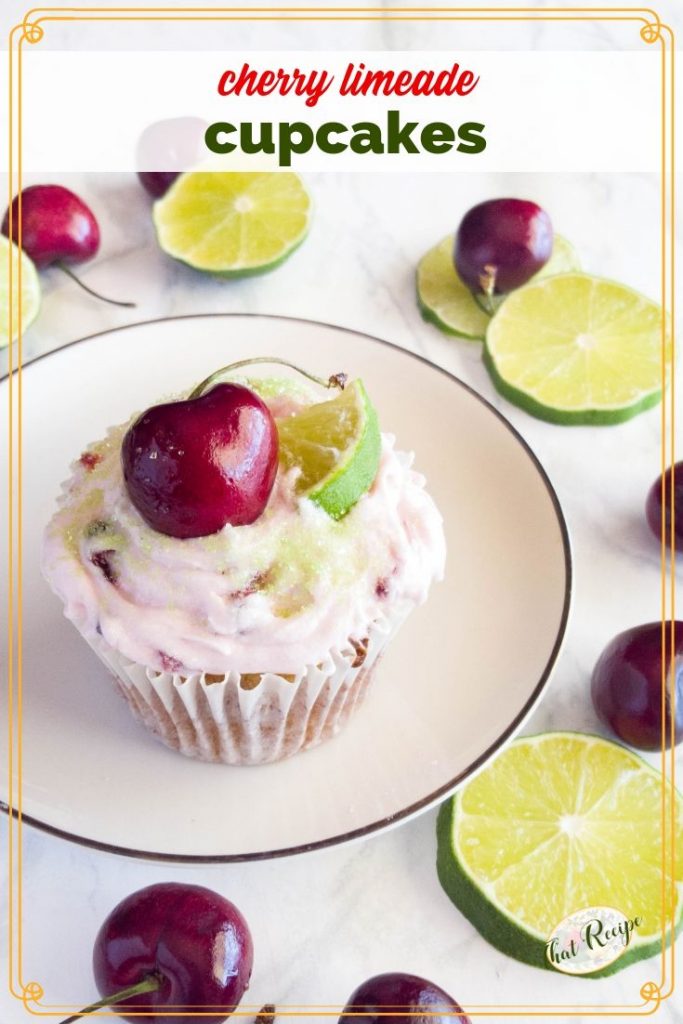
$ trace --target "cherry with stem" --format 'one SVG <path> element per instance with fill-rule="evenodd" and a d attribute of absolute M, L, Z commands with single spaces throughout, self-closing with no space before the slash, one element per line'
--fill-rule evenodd
<path fill-rule="evenodd" d="M 343 389 L 347 381 L 347 374 L 337 373 L 325 380 L 276 357 L 258 357 L 239 361 L 215 371 L 192 390 L 186 399 L 154 406 L 144 412 L 128 429 L 122 441 L 121 456 L 124 480 L 130 501 L 148 525 L 157 532 L 183 540 L 212 535 L 227 526 L 244 526 L 255 522 L 266 508 L 277 474 L 279 447 L 279 437 L 274 418 L 268 406 L 254 390 L 242 384 L 222 379 L 228 373 L 256 363 L 276 363 L 290 367 L 322 387 Z"/>
<path fill-rule="evenodd" d="M 221 377 L 238 369 L 257 364 L 275 364 L 282 365 L 294 370 L 308 379 L 326 389 L 337 388 L 343 391 L 348 381 L 348 374 L 341 372 L 332 375 L 326 380 L 311 373 L 282 358 L 264 356 L 266 357 L 255 357 L 237 361 L 215 371 L 193 389 L 189 396 L 190 400 L 197 399 L 208 390 L 211 386 L 219 381 Z"/>
<path fill-rule="evenodd" d="M 22 248 L 38 269 L 55 265 L 80 286 L 88 294 L 107 303 L 129 308 L 136 303 L 115 300 L 102 295 L 82 282 L 68 265 L 86 262 L 97 254 L 100 244 L 100 228 L 93 212 L 78 196 L 60 184 L 31 185 L 15 196 L 5 214 L 1 232 Z"/>
<path fill-rule="evenodd" d="M 105 296 L 86 285 L 65 263 L 58 261 L 53 265 L 63 272 L 85 292 L 95 298 L 108 304 L 128 308 L 136 308 L 136 303 L 132 301 L 126 301 L 116 300 Z"/>
<path fill-rule="evenodd" d="M 468 287 L 483 310 L 490 315 L 494 314 L 505 295 L 529 282 L 545 265 L 552 254 L 553 242 L 553 228 L 547 213 L 535 203 L 515 198 L 502 198 L 485 201 L 471 208 L 462 219 L 455 236 L 453 259 L 455 269 L 462 282 Z"/>
<path fill-rule="evenodd" d="M 113 1006 L 122 1001 L 130 999 L 142 994 L 158 990 L 160 986 L 160 979 L 154 975 L 149 975 L 137 984 L 130 986 L 85 1007 L 81 1010 L 62 1021 L 61 1024 L 74 1024 L 84 1016 L 104 1007 Z"/>

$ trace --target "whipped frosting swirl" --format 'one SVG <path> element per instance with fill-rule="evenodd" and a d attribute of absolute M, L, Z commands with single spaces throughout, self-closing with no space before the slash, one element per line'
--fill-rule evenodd
<path fill-rule="evenodd" d="M 89 447 L 74 464 L 59 500 L 59 507 L 46 529 L 42 563 L 44 575 L 64 604 L 65 614 L 88 640 L 99 635 L 125 658 L 152 669 L 180 673 L 296 673 L 323 660 L 330 651 L 345 646 L 350 638 L 363 639 L 371 622 L 404 614 L 425 600 L 432 582 L 443 577 L 445 550 L 442 518 L 424 486 L 424 478 L 411 468 L 412 456 L 396 450 L 393 436 L 383 433 L 379 471 L 370 491 L 338 522 L 313 502 L 296 494 L 296 471 L 279 472 L 265 512 L 251 525 L 223 528 L 217 535 L 181 540 L 163 535 L 148 526 L 131 503 L 123 479 L 119 448 L 128 423 L 112 429 L 104 440 Z M 276 416 L 297 407 L 281 398 L 267 399 Z"/>

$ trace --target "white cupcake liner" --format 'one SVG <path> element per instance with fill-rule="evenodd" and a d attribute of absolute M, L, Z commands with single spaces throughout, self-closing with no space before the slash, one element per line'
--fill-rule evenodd
<path fill-rule="evenodd" d="M 209 761 L 238 765 L 258 765 L 283 759 L 336 735 L 365 696 L 375 666 L 387 644 L 407 615 L 405 608 L 401 613 L 374 622 L 357 638 L 350 639 L 342 648 L 333 648 L 319 664 L 307 666 L 297 674 L 256 673 L 246 674 L 231 672 L 221 676 L 204 673 L 186 675 L 160 672 L 129 661 L 98 637 L 87 640 L 113 674 L 120 690 L 137 719 L 165 744 L 187 756 Z"/>

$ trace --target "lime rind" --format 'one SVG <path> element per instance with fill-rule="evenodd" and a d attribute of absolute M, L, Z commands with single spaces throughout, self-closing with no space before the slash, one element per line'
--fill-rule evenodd
<path fill-rule="evenodd" d="M 362 434 L 355 449 L 346 462 L 309 494 L 310 499 L 324 509 L 334 519 L 342 518 L 346 513 L 372 485 L 377 475 L 381 449 L 381 437 L 377 414 L 370 402 L 364 388 L 359 381 L 359 389 L 364 400 L 365 418 Z"/>
<path fill-rule="evenodd" d="M 269 272 L 280 266 L 305 241 L 310 225 L 312 209 L 311 199 L 300 178 L 292 172 L 213 172 L 197 171 L 180 175 L 166 194 L 154 204 L 153 218 L 159 244 L 164 252 L 197 270 L 226 278 L 237 278 Z"/>
<path fill-rule="evenodd" d="M 341 519 L 372 485 L 377 475 L 381 449 L 381 436 L 376 412 L 361 381 L 356 379 L 336 398 L 313 406 L 278 422 L 281 458 L 286 468 L 297 466 L 301 472 L 299 494 L 319 506 L 334 519 Z"/>
<path fill-rule="evenodd" d="M 573 271 L 547 277 L 509 295 L 489 324 L 482 357 L 495 387 L 505 398 L 536 417 L 560 425 L 609 425 L 621 423 L 660 403 L 662 395 L 662 361 L 669 363 L 671 338 L 667 317 L 666 346 L 662 344 L 662 310 L 656 303 L 632 289 L 608 279 Z M 588 339 L 589 346 L 583 349 L 584 339 Z"/>
<path fill-rule="evenodd" d="M 469 288 L 461 281 L 453 265 L 452 256 L 454 235 L 447 236 L 423 255 L 418 264 L 416 275 L 417 303 L 424 319 L 432 323 L 445 333 L 467 340 L 480 341 L 484 338 L 489 317 L 476 303 Z"/>
<path fill-rule="evenodd" d="M 38 315 L 41 303 L 41 289 L 37 270 L 32 260 L 15 243 L 5 236 L 0 236 L 0 260 L 5 268 L 0 271 L 0 349 L 5 347 L 17 339 L 19 331 L 19 314 L 18 291 L 19 265 L 21 262 L 21 322 L 22 332 L 26 330 Z M 9 260 L 12 260 L 13 293 L 12 298 L 12 314 L 10 318 L 9 273 Z M 10 320 L 12 329 L 12 337 L 10 337 Z"/>
<path fill-rule="evenodd" d="M 270 273 L 276 270 L 283 265 L 296 250 L 302 245 L 306 238 L 308 232 L 308 228 L 296 242 L 286 249 L 279 257 L 272 261 L 265 264 L 226 270 L 212 270 L 206 271 L 217 277 L 228 279 L 236 279 L 250 277 Z M 198 267 L 190 263 L 188 266 L 201 271 L 203 268 Z"/>
<path fill-rule="evenodd" d="M 605 426 L 616 425 L 626 422 L 639 414 L 660 404 L 662 396 L 662 389 L 653 391 L 634 404 L 607 409 L 564 410 L 543 404 L 527 393 L 513 386 L 500 375 L 488 349 L 483 349 L 483 361 L 498 392 L 510 402 L 537 418 L 553 424 L 565 426 Z"/>
<path fill-rule="evenodd" d="M 460 811 L 470 783 L 440 807 L 437 822 L 437 873 L 442 887 L 451 900 L 487 941 L 501 952 L 529 965 L 552 971 L 556 970 L 546 957 L 547 936 L 516 918 L 496 901 L 487 885 L 477 878 L 467 864 L 458 845 L 457 832 Z M 522 737 L 510 746 L 576 739 L 586 743 L 599 743 L 614 748 L 625 761 L 630 760 L 632 770 L 649 775 L 657 780 L 657 788 L 661 789 L 661 775 L 633 752 L 601 737 L 587 734 L 564 732 Z M 647 936 L 633 935 L 627 951 L 617 959 L 600 970 L 580 976 L 595 979 L 611 975 L 636 962 L 662 952 L 662 936 L 660 932 Z M 668 930 L 666 944 L 670 944 L 683 929 L 683 889 L 680 878 L 677 882 L 677 902 L 674 918 L 673 934 Z M 675 790 L 677 809 L 681 810 L 681 794 Z M 657 855 L 657 862 L 661 864 L 661 850 Z M 630 860 L 630 868 L 634 870 L 635 860 Z M 657 906 L 657 921 L 662 912 Z M 596 899 L 592 905 L 601 905 Z M 661 811 L 657 805 L 654 813 Z M 670 821 L 670 811 L 665 819 Z"/>

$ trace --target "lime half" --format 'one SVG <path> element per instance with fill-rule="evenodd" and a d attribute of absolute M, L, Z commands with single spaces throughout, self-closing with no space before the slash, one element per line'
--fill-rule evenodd
<path fill-rule="evenodd" d="M 668 324 L 663 345 L 663 312 L 657 304 L 624 285 L 582 273 L 572 273 L 546 278 L 510 294 L 489 324 L 483 358 L 497 389 L 511 401 L 537 417 L 561 424 L 611 424 L 621 422 L 660 402 L 662 390 L 662 364 L 671 358 L 671 340 Z"/>
<path fill-rule="evenodd" d="M 419 262 L 417 270 L 417 294 L 418 304 L 424 318 L 433 323 L 444 332 L 466 339 L 480 341 L 484 339 L 490 316 L 475 299 L 469 289 L 460 279 L 453 265 L 454 235 L 451 234 L 427 252 Z M 555 235 L 552 255 L 547 263 L 531 281 L 557 274 L 578 269 L 579 265 L 575 250 L 565 238 Z"/>
<path fill-rule="evenodd" d="M 535 966 L 553 969 L 546 956 L 546 942 L 562 920 L 587 907 L 614 908 L 630 920 L 641 919 L 623 956 L 587 977 L 602 976 L 661 951 L 663 871 L 671 871 L 671 849 L 662 850 L 662 777 L 631 751 L 599 737 L 572 733 L 550 733 L 517 740 L 441 808 L 438 823 L 438 875 L 446 893 L 485 938 L 504 953 Z M 683 864 L 679 856 L 677 877 L 665 876 L 665 892 L 675 891 L 676 932 L 683 922 Z M 681 799 L 676 795 L 676 846 L 683 844 Z M 671 822 L 671 805 L 663 821 Z"/>
<path fill-rule="evenodd" d="M 227 172 L 194 172 L 180 175 L 168 192 L 154 204 L 153 215 L 159 244 L 163 251 L 197 269 L 228 277 L 235 277 L 264 272 L 275 268 L 294 251 L 307 235 L 311 213 L 310 198 L 300 178 L 292 172 L 249 173 Z"/>
<path fill-rule="evenodd" d="M 18 277 L 21 266 L 21 311 L 22 331 L 26 329 L 37 315 L 40 307 L 41 295 L 39 279 L 35 266 L 28 256 L 4 235 L 0 235 L 0 348 L 7 346 L 18 337 L 19 329 Z M 10 259 L 12 263 L 12 300 L 10 317 L 9 271 Z"/>
<path fill-rule="evenodd" d="M 296 414 L 278 421 L 281 461 L 286 468 L 297 467 L 300 471 L 297 481 L 297 492 L 311 499 L 335 519 L 341 518 L 371 486 L 377 474 L 379 464 L 381 441 L 377 415 L 360 380 L 355 380 L 336 398 L 313 405 Z"/>

